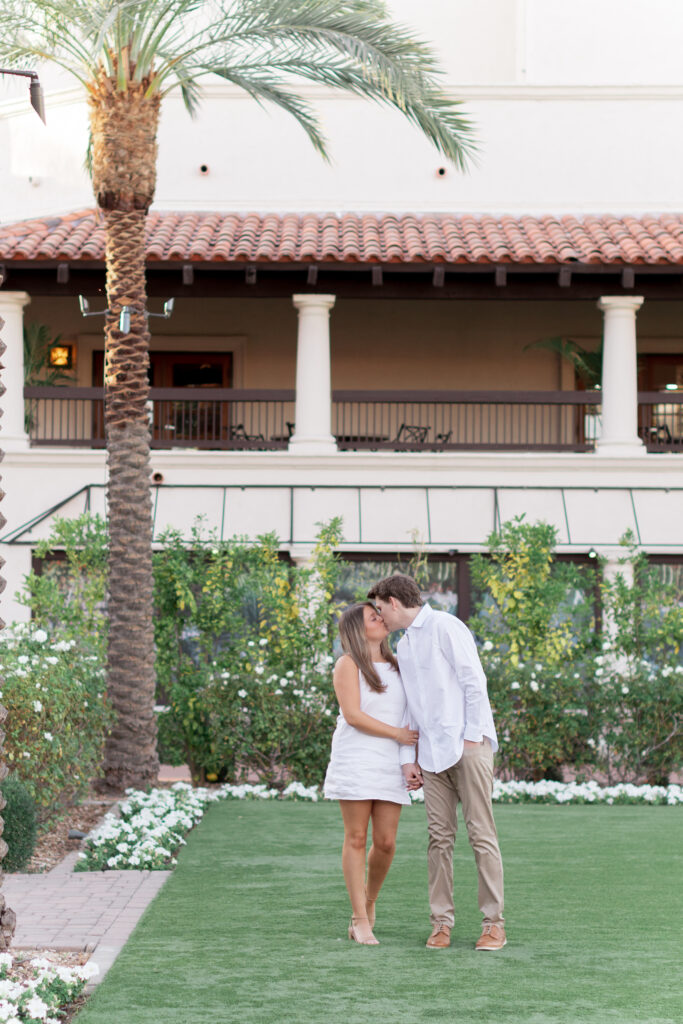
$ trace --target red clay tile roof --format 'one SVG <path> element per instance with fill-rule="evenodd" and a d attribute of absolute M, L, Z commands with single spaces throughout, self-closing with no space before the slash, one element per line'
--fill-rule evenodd
<path fill-rule="evenodd" d="M 196 261 L 201 262 L 309 262 L 495 264 L 560 264 L 565 263 L 670 265 L 683 263 L 683 215 L 552 217 L 428 214 L 290 214 L 154 212 L 149 215 L 147 253 L 148 262 Z M 105 244 L 103 225 L 92 209 L 69 214 L 0 225 L 0 260 L 30 260 L 103 261 Z"/>

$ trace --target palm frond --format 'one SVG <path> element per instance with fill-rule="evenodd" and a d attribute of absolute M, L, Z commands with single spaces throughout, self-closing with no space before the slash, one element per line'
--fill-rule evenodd
<path fill-rule="evenodd" d="M 180 79 L 179 86 L 184 104 L 190 116 L 194 117 L 198 112 L 201 94 L 201 89 L 195 80 L 191 79 Z"/>
<path fill-rule="evenodd" d="M 602 373 L 602 344 L 598 350 L 591 351 L 586 349 L 570 338 L 559 336 L 555 336 L 530 343 L 524 347 L 524 351 L 531 349 L 544 349 L 558 354 L 572 364 L 579 379 L 586 387 L 592 388 L 600 385 Z"/>
<path fill-rule="evenodd" d="M 296 92 L 296 78 L 348 91 L 399 110 L 454 164 L 463 169 L 476 151 L 472 125 L 459 103 L 444 93 L 437 61 L 432 48 L 407 28 L 392 21 L 382 0 L 0 0 L 5 52 L 10 63 L 33 58 L 51 60 L 75 74 L 81 82 L 96 81 L 100 68 L 125 92 L 130 82 L 147 82 L 147 95 L 179 88 L 187 109 L 195 113 L 199 98 L 198 80 L 213 73 L 237 85 L 262 102 L 273 102 L 294 116 L 304 127 L 318 152 L 325 153 L 325 144 L 313 110 Z"/>
<path fill-rule="evenodd" d="M 325 140 L 318 120 L 311 106 L 297 95 L 287 91 L 274 79 L 262 73 L 257 75 L 243 76 L 233 70 L 212 68 L 211 71 L 243 89 L 262 106 L 264 102 L 272 103 L 291 114 L 304 130 L 316 150 L 325 160 L 329 160 Z"/>

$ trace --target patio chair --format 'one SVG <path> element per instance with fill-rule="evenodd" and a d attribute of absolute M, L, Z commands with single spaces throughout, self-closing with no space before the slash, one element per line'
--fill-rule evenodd
<path fill-rule="evenodd" d="M 425 426 L 402 423 L 399 428 L 393 442 L 399 444 L 423 444 L 430 429 L 429 425 Z"/>
<path fill-rule="evenodd" d="M 670 444 L 672 440 L 671 432 L 667 424 L 656 424 L 644 428 L 640 432 L 644 441 L 656 444 Z"/>
<path fill-rule="evenodd" d="M 262 433 L 251 435 L 247 434 L 243 424 L 237 424 L 230 427 L 229 438 L 232 441 L 259 442 L 264 442 L 265 439 Z"/>

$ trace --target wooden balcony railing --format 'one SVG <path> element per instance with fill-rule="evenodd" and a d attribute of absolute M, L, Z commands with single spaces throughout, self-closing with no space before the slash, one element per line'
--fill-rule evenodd
<path fill-rule="evenodd" d="M 683 390 L 679 391 L 653 392 L 640 392 L 638 396 L 638 431 L 649 451 L 658 452 L 683 451 Z"/>
<path fill-rule="evenodd" d="M 332 397 L 332 428 L 340 450 L 432 451 L 481 450 L 591 451 L 600 435 L 600 392 L 535 392 L 401 391 L 334 391 Z M 166 449 L 183 447 L 219 450 L 285 450 L 295 425 L 295 394 L 294 390 L 206 389 L 151 389 L 148 405 L 153 448 Z M 104 447 L 103 388 L 29 387 L 25 388 L 27 428 L 32 445 Z M 650 451 L 683 451 L 683 392 L 639 394 L 639 432 Z"/>
<path fill-rule="evenodd" d="M 333 395 L 333 432 L 337 435 L 340 448 L 368 448 L 398 450 L 510 450 L 589 451 L 594 445 L 594 415 L 599 412 L 600 392 L 430 391 L 335 391 Z"/>
<path fill-rule="evenodd" d="M 291 390 L 172 388 L 151 388 L 148 406 L 152 448 L 165 449 L 184 447 L 219 450 L 274 450 L 286 448 L 294 420 L 295 392 Z M 104 447 L 104 388 L 55 387 L 25 387 L 27 429 L 32 445 Z"/>

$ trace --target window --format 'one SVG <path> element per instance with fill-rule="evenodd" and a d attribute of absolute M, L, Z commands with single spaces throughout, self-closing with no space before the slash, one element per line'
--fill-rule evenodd
<path fill-rule="evenodd" d="M 366 599 L 367 592 L 378 580 L 395 573 L 402 573 L 413 576 L 416 571 L 414 561 L 409 554 L 386 555 L 382 554 L 355 554 L 343 553 L 341 557 L 347 563 L 342 572 L 335 599 L 343 606 Z M 429 555 L 420 561 L 418 573 L 423 600 L 428 601 L 434 608 L 456 614 L 462 609 L 463 571 L 466 556 L 450 555 Z"/>

